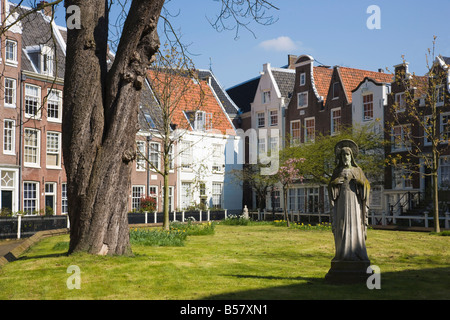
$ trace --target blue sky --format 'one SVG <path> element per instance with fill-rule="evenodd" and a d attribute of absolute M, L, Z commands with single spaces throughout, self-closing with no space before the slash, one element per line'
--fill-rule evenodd
<path fill-rule="evenodd" d="M 269 63 L 276 68 L 287 64 L 287 55 L 311 54 L 318 62 L 331 66 L 338 65 L 375 71 L 380 68 L 393 70 L 392 66 L 402 62 L 402 54 L 410 64 L 410 70 L 423 75 L 426 71 L 425 55 L 432 44 L 433 35 L 437 36 L 436 53 L 450 57 L 450 0 L 430 0 L 426 1 L 412 0 L 379 1 L 375 0 L 318 0 L 314 1 L 292 0 L 272 0 L 279 9 L 270 12 L 277 20 L 273 25 L 263 26 L 252 22 L 249 26 L 255 35 L 242 28 L 236 40 L 234 31 L 217 32 L 208 23 L 207 18 L 213 20 L 221 7 L 220 1 L 212 0 L 193 1 L 179 0 L 172 0 L 165 6 L 172 12 L 179 15 L 171 18 L 172 25 L 181 31 L 183 41 L 188 44 L 197 68 L 207 70 L 210 66 L 224 88 L 228 88 L 259 75 L 264 63 Z M 366 11 L 370 5 L 377 5 L 380 9 L 380 29 L 368 29 L 366 23 L 371 14 Z M 58 15 L 60 20 L 64 24 L 61 8 Z"/>

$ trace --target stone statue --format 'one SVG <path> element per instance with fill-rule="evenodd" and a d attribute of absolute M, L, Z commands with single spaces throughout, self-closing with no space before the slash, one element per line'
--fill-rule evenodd
<path fill-rule="evenodd" d="M 362 170 L 356 163 L 355 158 L 358 153 L 358 146 L 351 140 L 342 140 L 336 144 L 335 149 L 336 161 L 337 165 L 332 175 L 329 185 L 329 194 L 332 210 L 330 216 L 335 243 L 335 256 L 332 260 L 331 264 L 331 268 L 326 277 L 329 281 L 338 281 L 349 282 L 355 280 L 362 280 L 367 278 L 366 270 L 370 263 L 367 253 L 365 243 L 367 235 L 368 213 L 370 185 Z"/>
<path fill-rule="evenodd" d="M 247 205 L 244 205 L 243 214 L 244 219 L 249 219 L 249 215 Z"/>

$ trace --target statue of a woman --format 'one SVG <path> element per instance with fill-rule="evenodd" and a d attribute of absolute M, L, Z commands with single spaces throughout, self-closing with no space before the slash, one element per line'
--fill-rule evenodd
<path fill-rule="evenodd" d="M 362 170 L 355 162 L 355 157 L 358 152 L 358 147 L 352 140 L 342 140 L 336 144 L 335 151 L 337 165 L 334 171 L 329 184 L 329 192 L 332 209 L 331 216 L 332 228 L 335 241 L 335 256 L 332 261 L 369 261 L 365 245 L 367 226 L 370 185 Z"/>

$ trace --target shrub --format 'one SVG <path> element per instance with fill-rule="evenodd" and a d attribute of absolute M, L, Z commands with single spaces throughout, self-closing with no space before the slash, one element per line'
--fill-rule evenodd
<path fill-rule="evenodd" d="M 152 246 L 183 246 L 187 236 L 186 232 L 182 230 L 176 229 L 167 230 L 159 229 L 139 229 L 135 228 L 130 230 L 130 243 L 133 244 Z"/>
<path fill-rule="evenodd" d="M 191 220 L 189 219 L 187 223 L 173 222 L 171 223 L 169 228 L 172 230 L 180 230 L 184 231 L 187 235 L 210 235 L 215 233 L 215 227 L 216 223 L 214 222 L 207 222 L 199 224 L 193 224 Z"/>
<path fill-rule="evenodd" d="M 156 200 L 154 197 L 150 196 L 145 196 L 141 198 L 140 207 L 141 211 L 146 212 L 144 211 L 151 212 L 155 211 L 156 207 Z"/>
<path fill-rule="evenodd" d="M 228 225 L 249 225 L 250 221 L 251 220 L 247 219 L 242 215 L 228 215 L 226 219 L 221 221 L 221 224 Z"/>

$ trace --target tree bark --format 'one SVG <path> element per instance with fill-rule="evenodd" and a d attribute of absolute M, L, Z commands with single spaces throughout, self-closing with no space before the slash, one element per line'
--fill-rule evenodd
<path fill-rule="evenodd" d="M 128 196 L 130 185 L 131 167 L 136 156 L 135 138 L 138 130 L 138 106 L 141 87 L 151 60 L 158 48 L 157 23 L 164 0 L 133 1 L 123 29 L 122 35 L 114 61 L 108 72 L 107 65 L 108 13 L 107 0 L 65 0 L 65 6 L 76 5 L 80 8 L 81 29 L 68 29 L 63 112 L 63 131 L 62 135 L 64 163 L 67 175 L 69 216 L 71 225 L 69 253 L 80 251 L 103 255 L 117 255 L 131 254 L 127 214 Z"/>

